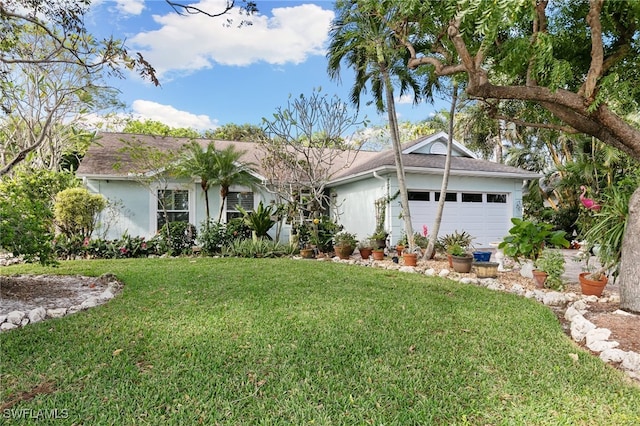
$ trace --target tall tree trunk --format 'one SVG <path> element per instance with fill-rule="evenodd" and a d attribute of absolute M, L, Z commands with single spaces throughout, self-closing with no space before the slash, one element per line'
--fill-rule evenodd
<path fill-rule="evenodd" d="M 205 201 L 206 217 L 206 225 L 205 225 L 208 229 L 210 218 L 210 213 L 209 198 L 208 193 L 209 185 L 207 180 L 202 180 L 201 185 L 201 187 L 204 192 Z"/>
<path fill-rule="evenodd" d="M 221 186 L 220 192 L 221 198 L 221 204 L 219 213 L 218 222 L 221 222 L 225 204 L 225 202 L 229 192 L 229 188 L 224 186 Z"/>
<path fill-rule="evenodd" d="M 640 238 L 637 237 L 640 230 L 640 187 L 633 193 L 629 202 L 629 213 L 622 246 L 619 280 L 620 280 L 620 308 L 629 312 L 640 313 L 640 271 Z"/>
<path fill-rule="evenodd" d="M 440 193 L 440 197 L 434 222 L 431 233 L 429 236 L 429 243 L 424 255 L 424 259 L 430 259 L 434 252 L 436 239 L 438 238 L 439 229 L 441 224 L 447 189 L 450 172 L 451 162 L 451 154 L 453 142 L 454 120 L 458 90 L 458 85 L 454 80 L 453 87 L 451 104 L 450 108 L 448 132 L 447 151 Z"/>
<path fill-rule="evenodd" d="M 403 164 L 402 160 L 401 145 L 395 107 L 395 102 L 393 96 L 393 89 L 388 71 L 384 67 L 382 72 L 384 80 L 387 108 L 391 137 L 393 148 L 399 188 L 401 199 L 403 220 L 408 243 L 411 252 L 415 246 L 414 240 L 414 236 L 408 200 L 408 195 Z"/>

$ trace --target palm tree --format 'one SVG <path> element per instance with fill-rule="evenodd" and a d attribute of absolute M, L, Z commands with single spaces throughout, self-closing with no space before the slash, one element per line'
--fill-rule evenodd
<path fill-rule="evenodd" d="M 208 144 L 206 150 L 196 141 L 192 141 L 183 148 L 182 154 L 177 167 L 179 176 L 185 176 L 189 177 L 196 176 L 201 180 L 200 185 L 204 193 L 206 212 L 206 224 L 208 227 L 210 216 L 210 210 L 208 192 L 211 186 L 211 181 L 215 176 L 217 172 L 215 159 L 217 154 L 215 150 L 215 146 L 213 142 Z"/>
<path fill-rule="evenodd" d="M 220 151 L 216 151 L 214 158 L 214 172 L 210 180 L 211 184 L 220 186 L 221 203 L 218 222 L 221 221 L 225 203 L 230 187 L 236 185 L 254 188 L 258 185 L 260 181 L 254 174 L 255 172 L 253 163 L 241 163 L 240 159 L 245 152 L 236 150 L 234 144 L 229 146 Z"/>
<path fill-rule="evenodd" d="M 343 59 L 357 74 L 350 94 L 351 102 L 359 108 L 361 95 L 370 84 L 376 106 L 379 112 L 387 111 L 401 199 L 405 229 L 410 249 L 414 248 L 413 235 L 404 170 L 402 162 L 401 147 L 397 118 L 395 110 L 394 92 L 392 76 L 400 83 L 400 94 L 404 93 L 409 88 L 413 89 L 415 103 L 419 98 L 420 88 L 399 55 L 405 50 L 399 48 L 394 34 L 386 24 L 385 15 L 394 11 L 378 11 L 374 5 L 370 10 L 354 2 L 346 0 L 336 2 L 337 16 L 330 31 L 331 40 L 327 56 L 329 62 L 328 71 L 331 79 L 338 79 Z"/>

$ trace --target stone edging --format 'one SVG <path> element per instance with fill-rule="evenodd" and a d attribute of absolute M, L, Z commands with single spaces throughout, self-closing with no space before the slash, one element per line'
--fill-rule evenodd
<path fill-rule="evenodd" d="M 34 323 L 53 318 L 59 318 L 79 312 L 105 303 L 113 298 L 122 291 L 123 285 L 117 279 L 115 275 L 106 273 L 96 279 L 106 284 L 107 288 L 97 296 L 90 296 L 77 305 L 65 307 L 63 306 L 55 308 L 46 309 L 41 306 L 33 309 L 26 312 L 17 310 L 4 315 L 0 315 L 0 332 L 8 331 L 20 327 L 24 326 L 30 323 Z"/>

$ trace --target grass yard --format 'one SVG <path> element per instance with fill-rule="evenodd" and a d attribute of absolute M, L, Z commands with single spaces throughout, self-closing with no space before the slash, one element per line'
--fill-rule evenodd
<path fill-rule="evenodd" d="M 553 313 L 547 307 L 526 299 L 438 278 L 324 262 L 278 259 L 182 258 L 65 262 L 56 269 L 22 265 L 3 268 L 1 273 L 116 274 L 125 284 L 124 292 L 106 305 L 57 320 L 48 320 L 0 335 L 2 422 L 9 424 L 29 423 L 10 415 L 23 410 L 66 410 L 67 416 L 55 424 L 111 425 L 116 424 L 264 424 L 355 424 L 392 425 L 439 424 L 640 425 L 640 389 L 619 372 L 576 346 L 566 337 Z"/>

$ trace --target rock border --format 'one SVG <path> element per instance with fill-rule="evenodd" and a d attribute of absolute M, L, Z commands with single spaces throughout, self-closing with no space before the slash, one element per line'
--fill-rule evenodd
<path fill-rule="evenodd" d="M 105 303 L 112 299 L 122 291 L 124 285 L 113 274 L 105 273 L 96 280 L 107 286 L 105 290 L 97 296 L 90 296 L 83 300 L 80 304 L 71 306 L 64 306 L 46 309 L 42 306 L 26 311 L 12 311 L 4 315 L 0 315 L 0 332 L 4 332 L 25 326 L 31 323 L 36 323 L 48 319 L 59 318 L 95 307 Z M 77 277 L 80 279 L 95 279 L 90 277 Z"/>

